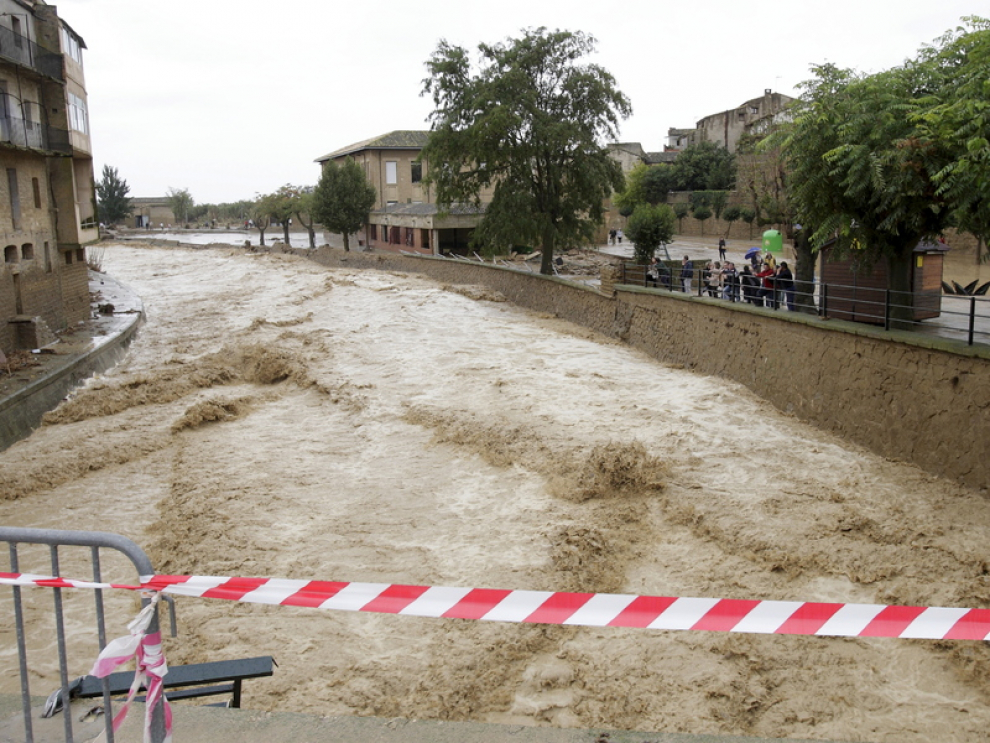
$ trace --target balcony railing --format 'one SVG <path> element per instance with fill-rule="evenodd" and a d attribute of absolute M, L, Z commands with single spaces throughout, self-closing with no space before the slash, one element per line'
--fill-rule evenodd
<path fill-rule="evenodd" d="M 54 151 L 66 154 L 72 154 L 72 147 L 68 131 L 44 125 L 40 123 L 12 116 L 0 116 L 0 141 L 20 147 L 38 150 Z"/>
<path fill-rule="evenodd" d="M 32 41 L 28 38 L 5 27 L 0 26 L 0 57 L 20 65 L 31 68 L 44 75 L 60 82 L 64 80 L 61 55 L 47 50 Z"/>

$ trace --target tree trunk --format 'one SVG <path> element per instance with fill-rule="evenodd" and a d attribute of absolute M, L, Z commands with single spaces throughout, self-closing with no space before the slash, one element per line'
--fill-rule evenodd
<path fill-rule="evenodd" d="M 289 220 L 285 220 L 283 223 L 284 241 L 287 247 L 291 246 L 289 233 L 290 229 Z"/>
<path fill-rule="evenodd" d="M 266 245 L 265 240 L 265 228 L 259 227 L 258 227 L 260 235 L 260 246 L 264 246 Z"/>
<path fill-rule="evenodd" d="M 796 294 L 795 299 L 795 304 L 801 312 L 809 314 L 817 314 L 814 296 L 814 290 L 815 264 L 816 254 L 804 229 L 797 232 L 795 244 L 796 263 L 794 273 Z"/>
<path fill-rule="evenodd" d="M 312 250 L 316 248 L 315 235 L 315 231 L 314 227 L 315 221 L 311 220 L 308 224 L 298 212 L 296 215 L 299 221 L 307 230 L 309 238 L 309 246 Z"/>
<path fill-rule="evenodd" d="M 343 234 L 343 244 L 345 252 L 349 252 L 349 236 L 345 231 Z"/>
<path fill-rule="evenodd" d="M 914 329 L 913 314 L 914 316 L 912 287 L 911 280 L 913 257 L 913 246 L 918 243 L 916 239 L 887 258 L 888 280 L 888 287 L 890 291 L 890 309 L 891 329 L 908 330 Z"/>

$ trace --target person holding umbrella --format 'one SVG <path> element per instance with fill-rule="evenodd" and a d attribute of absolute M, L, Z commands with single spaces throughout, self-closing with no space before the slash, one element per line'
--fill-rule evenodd
<path fill-rule="evenodd" d="M 745 258 L 749 260 L 753 271 L 758 271 L 761 263 L 761 247 L 752 247 L 746 251 Z"/>

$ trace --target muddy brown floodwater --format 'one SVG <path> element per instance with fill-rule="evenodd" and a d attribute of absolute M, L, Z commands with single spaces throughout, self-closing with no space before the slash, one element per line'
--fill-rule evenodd
<path fill-rule="evenodd" d="M 217 249 L 159 249 L 113 245 L 104 254 L 104 269 L 143 296 L 148 319 L 124 362 L 64 402 L 34 435 L 0 454 L 0 523 L 111 530 L 143 544 L 160 572 L 544 590 L 613 591 L 655 595 L 987 607 L 990 503 L 978 493 L 873 454 L 782 414 L 738 385 L 665 365 L 574 325 L 521 310 L 476 287 L 451 287 L 412 275 L 323 268 L 300 257 Z M 173 664 L 271 653 L 280 664 L 274 677 L 247 684 L 245 706 L 321 713 L 871 741 L 978 741 L 990 730 L 990 655 L 985 643 L 845 639 L 537 626 L 344 613 L 179 598 L 180 636 L 165 647 Z M 123 633 L 129 610 L 111 616 L 110 636 Z"/>

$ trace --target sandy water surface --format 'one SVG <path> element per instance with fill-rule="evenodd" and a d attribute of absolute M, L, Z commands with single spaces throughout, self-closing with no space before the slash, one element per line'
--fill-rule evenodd
<path fill-rule="evenodd" d="M 62 404 L 33 436 L 0 454 L 0 524 L 114 530 L 145 546 L 159 572 L 547 590 L 611 591 L 676 596 L 987 606 L 990 503 L 979 494 L 864 451 L 779 413 L 738 385 L 666 366 L 568 323 L 520 310 L 478 287 L 451 287 L 408 275 L 323 268 L 295 256 L 216 249 L 153 249 L 132 245 L 107 247 L 103 267 L 143 296 L 148 318 L 125 361 Z M 179 598 L 180 636 L 165 647 L 173 664 L 271 653 L 279 663 L 275 677 L 246 684 L 245 706 L 310 712 L 865 741 L 978 741 L 990 730 L 990 655 L 984 643 L 814 638 L 531 626 L 327 612 Z M 82 620 L 69 623 L 77 674 L 88 670 L 93 653 Z M 134 599 L 114 598 L 109 634 L 123 634 Z M 0 612 L 0 647 L 5 665 L 14 668 L 9 611 Z M 33 670 L 38 691 L 57 677 L 39 663 Z M 48 633 L 32 612 L 35 641 Z M 92 599 L 71 595 L 71 613 Z"/>

